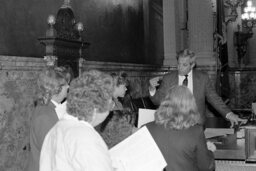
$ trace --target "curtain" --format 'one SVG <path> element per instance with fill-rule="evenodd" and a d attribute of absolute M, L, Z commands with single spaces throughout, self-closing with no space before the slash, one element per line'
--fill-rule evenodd
<path fill-rule="evenodd" d="M 227 31 L 226 26 L 225 20 L 224 5 L 224 1 L 226 0 L 216 0 L 216 7 L 217 15 L 216 13 L 217 21 L 217 26 L 216 31 L 218 36 L 217 37 L 218 41 L 217 48 L 218 56 L 220 63 L 220 67 L 218 75 L 219 79 L 219 85 L 220 95 L 223 99 L 224 101 L 228 99 L 230 94 L 229 90 L 230 90 L 229 82 L 229 78 L 228 71 L 229 70 L 228 63 L 228 52 L 226 34 Z"/>

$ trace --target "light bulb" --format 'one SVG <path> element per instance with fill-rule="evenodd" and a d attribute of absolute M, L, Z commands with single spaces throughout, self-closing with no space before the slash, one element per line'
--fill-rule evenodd
<path fill-rule="evenodd" d="M 249 17 L 248 13 L 246 13 L 245 12 L 244 17 L 247 21 L 249 18 Z"/>
<path fill-rule="evenodd" d="M 255 14 L 254 13 L 250 13 L 250 16 L 249 16 L 252 20 L 254 18 Z"/>
<path fill-rule="evenodd" d="M 245 14 L 242 14 L 241 17 L 243 21 L 245 18 Z"/>
<path fill-rule="evenodd" d="M 248 0 L 250 1 L 247 1 L 247 6 L 250 7 L 252 6 L 252 1 Z"/>
<path fill-rule="evenodd" d="M 255 12 L 253 18 L 255 21 L 256 17 L 256 13 Z"/>
<path fill-rule="evenodd" d="M 82 22 L 79 22 L 75 25 L 77 26 L 77 30 L 80 32 L 84 30 L 84 27 Z"/>
<path fill-rule="evenodd" d="M 245 13 L 249 12 L 248 11 L 248 7 L 245 7 L 244 10 Z"/>
<path fill-rule="evenodd" d="M 49 25 L 54 25 L 55 23 L 55 16 L 53 15 L 49 15 L 47 21 Z"/>

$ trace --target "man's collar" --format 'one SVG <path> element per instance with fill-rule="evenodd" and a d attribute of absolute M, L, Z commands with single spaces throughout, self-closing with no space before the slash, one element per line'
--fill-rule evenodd
<path fill-rule="evenodd" d="M 192 70 L 188 73 L 188 77 L 191 77 L 193 73 L 193 70 Z"/>
<path fill-rule="evenodd" d="M 193 73 L 193 70 L 192 70 L 187 74 L 189 78 L 190 77 L 191 77 Z M 185 77 L 185 75 L 182 75 L 182 76 L 178 74 L 178 76 L 183 77 Z"/>
<path fill-rule="evenodd" d="M 51 99 L 51 101 L 55 106 L 55 107 L 59 105 L 60 104 L 55 101 Z"/>

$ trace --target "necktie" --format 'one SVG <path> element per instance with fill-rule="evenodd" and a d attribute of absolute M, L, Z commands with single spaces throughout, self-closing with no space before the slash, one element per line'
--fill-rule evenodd
<path fill-rule="evenodd" d="M 184 86 L 188 86 L 188 75 L 185 75 L 185 79 L 183 80 L 183 84 Z"/>

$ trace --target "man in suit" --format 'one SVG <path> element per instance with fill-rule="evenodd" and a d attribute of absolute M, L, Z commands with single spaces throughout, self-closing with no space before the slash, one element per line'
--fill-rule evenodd
<path fill-rule="evenodd" d="M 160 86 L 159 85 L 159 81 L 162 77 L 157 77 L 150 79 L 149 83 L 150 83 L 149 91 L 150 93 L 150 97 L 152 101 L 155 105 L 159 105 L 166 95 L 166 92 L 172 87 L 176 85 L 184 85 L 188 87 L 195 97 L 197 106 L 199 111 L 201 115 L 201 119 L 200 123 L 203 124 L 205 123 L 205 101 L 207 100 L 223 117 L 231 122 L 231 126 L 240 122 L 246 122 L 246 120 L 240 118 L 229 109 L 224 103 L 211 84 L 211 82 L 207 74 L 197 70 L 193 69 L 195 66 L 195 56 L 193 52 L 187 49 L 186 49 L 178 53 L 177 58 L 178 64 L 177 71 L 172 71 L 166 74 L 162 79 Z M 159 88 L 157 89 L 157 85 Z"/>
<path fill-rule="evenodd" d="M 30 154 L 28 164 L 26 171 L 39 171 L 39 161 L 41 148 L 45 137 L 48 132 L 62 116 L 58 113 L 56 113 L 55 108 L 66 98 L 69 85 L 67 84 L 71 81 L 71 76 L 69 72 L 65 68 L 59 67 L 54 68 L 49 68 L 43 71 L 39 76 L 38 82 L 39 90 L 42 95 L 42 105 L 38 105 L 35 110 L 31 120 L 30 131 Z"/>

